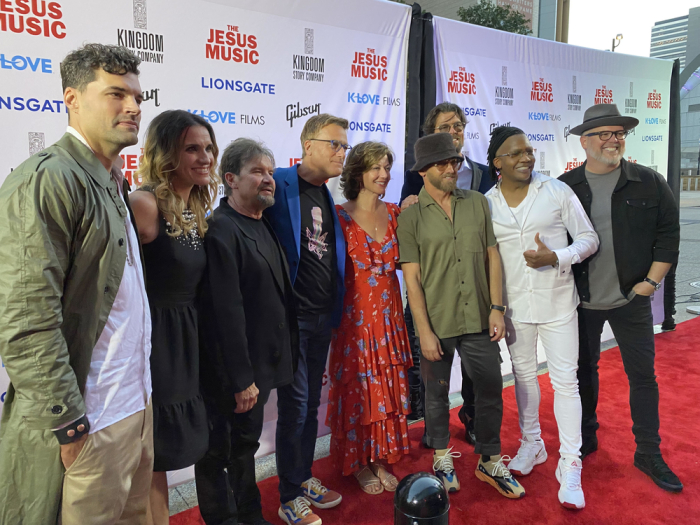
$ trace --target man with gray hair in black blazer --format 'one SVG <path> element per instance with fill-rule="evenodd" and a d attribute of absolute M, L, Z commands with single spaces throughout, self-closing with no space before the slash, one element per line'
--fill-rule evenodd
<path fill-rule="evenodd" d="M 245 138 L 239 138 L 230 144 L 222 155 L 220 171 L 225 187 L 225 196 L 209 221 L 209 228 L 204 243 L 207 254 L 207 268 L 203 284 L 200 308 L 203 340 L 201 385 L 207 406 L 210 430 L 210 447 L 207 453 L 195 466 L 196 483 L 201 514 L 207 524 L 237 523 L 251 525 L 268 525 L 262 516 L 260 493 L 256 483 L 254 458 L 262 431 L 265 405 L 272 389 L 292 382 L 298 356 L 298 333 L 293 293 L 286 261 L 276 236 L 261 212 L 274 204 L 275 183 L 273 176 L 275 162 L 272 152 L 261 143 Z"/>

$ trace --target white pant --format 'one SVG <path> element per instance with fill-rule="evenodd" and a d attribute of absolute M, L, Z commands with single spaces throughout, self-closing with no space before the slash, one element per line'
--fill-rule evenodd
<path fill-rule="evenodd" d="M 559 430 L 560 446 L 560 454 L 579 457 L 582 440 L 581 435 L 581 421 L 582 413 L 577 376 L 579 348 L 577 311 L 558 321 L 540 324 L 523 323 L 506 318 L 506 340 L 512 360 L 520 427 L 522 434 L 540 438 L 541 432 L 539 421 L 540 390 L 537 378 L 537 340 L 541 338 L 546 355 L 551 383 L 554 389 L 554 411 Z"/>

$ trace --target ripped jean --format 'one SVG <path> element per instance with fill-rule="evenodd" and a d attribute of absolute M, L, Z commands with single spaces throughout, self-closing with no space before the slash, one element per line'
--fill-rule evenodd
<path fill-rule="evenodd" d="M 500 433 L 503 411 L 502 393 L 503 383 L 499 358 L 500 354 L 499 344 L 491 341 L 487 330 L 480 333 L 464 335 L 440 340 L 443 352 L 442 360 L 433 362 L 421 359 L 421 374 L 426 386 L 425 412 L 426 444 L 429 448 L 444 449 L 449 447 L 450 434 L 449 429 L 449 390 L 451 370 L 455 351 L 459 351 L 459 356 L 466 371 L 474 384 L 475 404 L 475 433 L 476 437 L 475 454 L 496 455 L 500 454 Z"/>

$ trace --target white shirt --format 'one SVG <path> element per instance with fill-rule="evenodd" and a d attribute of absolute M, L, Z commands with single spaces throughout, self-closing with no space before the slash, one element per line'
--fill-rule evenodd
<path fill-rule="evenodd" d="M 518 221 L 501 193 L 499 183 L 486 194 L 490 206 L 494 232 L 499 245 L 499 250 L 504 269 L 504 301 L 508 308 L 506 315 L 516 321 L 526 323 L 545 323 L 562 319 L 574 311 L 579 303 L 579 299 L 570 265 L 580 262 L 596 252 L 599 244 L 599 239 L 579 200 L 569 186 L 559 180 L 534 172 L 527 196 L 519 207 L 522 211 Z M 558 268 L 547 266 L 535 269 L 527 267 L 523 254 L 526 250 L 538 250 L 534 239 L 537 232 L 544 244 L 557 255 L 559 262 Z M 573 243 L 569 245 L 567 233 L 573 238 Z"/>
<path fill-rule="evenodd" d="M 128 216 L 125 221 L 128 254 L 119 288 L 105 326 L 94 348 L 84 394 L 87 416 L 92 434 L 144 409 L 151 395 L 150 355 L 151 351 L 151 316 L 140 259 L 138 239 L 127 208 Z M 120 196 L 123 200 L 121 175 L 118 170 L 111 172 L 117 183 Z M 66 130 L 89 148 L 85 139 L 71 126 Z"/>
<path fill-rule="evenodd" d="M 464 161 L 460 169 L 457 174 L 457 188 L 465 190 L 472 190 L 473 171 L 465 155 L 463 155 Z"/>

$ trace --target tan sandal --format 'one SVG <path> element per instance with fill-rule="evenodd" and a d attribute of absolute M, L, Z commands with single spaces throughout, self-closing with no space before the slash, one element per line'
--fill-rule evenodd
<path fill-rule="evenodd" d="M 372 495 L 377 495 L 382 493 L 385 488 L 378 477 L 374 475 L 371 469 L 364 465 L 360 470 L 354 473 L 354 476 L 358 481 L 362 490 L 366 493 Z"/>
<path fill-rule="evenodd" d="M 378 478 L 381 484 L 387 491 L 391 492 L 395 492 L 399 483 L 398 479 L 394 475 L 389 472 L 383 464 L 374 462 L 370 464 L 370 468 L 375 476 Z"/>

